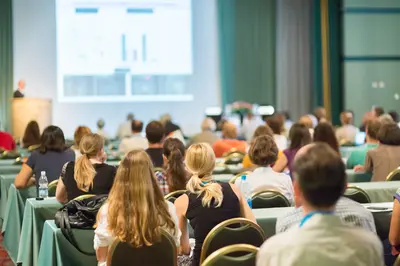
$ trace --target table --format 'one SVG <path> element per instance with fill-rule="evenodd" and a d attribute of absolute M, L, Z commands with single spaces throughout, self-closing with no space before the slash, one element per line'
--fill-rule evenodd
<path fill-rule="evenodd" d="M 356 172 L 352 169 L 347 169 L 346 171 L 348 183 L 368 182 L 370 182 L 372 177 L 372 174 L 367 172 Z"/>
<path fill-rule="evenodd" d="M 235 176 L 231 174 L 215 174 L 217 175 L 213 175 L 213 178 L 217 181 L 225 183 L 227 183 Z"/>
<path fill-rule="evenodd" d="M 397 190 L 398 189 L 400 188 L 400 181 L 392 181 L 390 182 L 377 182 L 355 183 L 349 183 L 349 186 L 355 186 L 360 188 L 364 190 L 368 194 L 370 198 L 372 203 L 386 202 L 390 202 L 393 201 L 393 196 Z"/>
<path fill-rule="evenodd" d="M 14 181 L 16 175 L 14 174 L 10 174 L 12 175 L 0 175 L 0 222 L 2 222 L 5 214 L 8 197 L 8 192 L 9 188 Z"/>
<path fill-rule="evenodd" d="M 13 164 L 15 161 L 15 159 L 1 159 L 0 162 L 0 167 L 2 166 L 6 166 L 13 165 Z"/>
<path fill-rule="evenodd" d="M 355 150 L 359 149 L 358 148 L 357 146 L 353 146 L 351 147 L 341 147 L 339 148 L 340 152 L 342 158 L 349 158 L 351 153 Z"/>
<path fill-rule="evenodd" d="M 18 174 L 22 167 L 22 165 L 3 165 L 1 166 L 0 167 L 0 175 L 13 174 Z"/>
<path fill-rule="evenodd" d="M 36 200 L 35 198 L 31 198 L 26 200 L 25 208 L 23 218 L 21 233 L 19 246 L 18 250 L 17 263 L 23 263 L 21 265 L 38 266 L 38 259 L 39 251 L 42 235 L 43 227 L 46 220 L 54 219 L 56 212 L 63 206 L 54 198 L 50 198 L 42 200 Z"/>
<path fill-rule="evenodd" d="M 11 184 L 8 194 L 8 199 L 5 212 L 3 226 L 2 224 L 3 244 L 13 262 L 16 262 L 18 253 L 18 249 L 20 240 L 25 204 L 26 199 L 29 198 L 36 197 L 36 187 L 31 187 L 27 189 L 19 190 L 15 188 L 14 184 Z"/>

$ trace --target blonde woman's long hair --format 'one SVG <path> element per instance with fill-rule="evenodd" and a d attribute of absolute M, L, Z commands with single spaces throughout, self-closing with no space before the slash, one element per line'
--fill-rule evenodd
<path fill-rule="evenodd" d="M 87 192 L 91 189 L 93 185 L 93 181 L 96 174 L 96 170 L 90 160 L 90 158 L 95 158 L 104 147 L 104 138 L 98 134 L 90 133 L 82 137 L 79 148 L 82 155 L 83 156 L 79 157 L 75 163 L 74 172 L 74 178 L 76 182 L 79 189 L 85 192 Z"/>
<path fill-rule="evenodd" d="M 127 154 L 120 164 L 118 168 L 114 183 L 109 195 L 108 202 L 108 228 L 112 235 L 121 241 L 129 243 L 135 247 L 148 246 L 161 240 L 161 227 L 167 227 L 175 232 L 175 225 L 168 210 L 168 206 L 159 188 L 153 172 L 153 166 L 151 160 L 145 151 L 141 150 L 133 150 Z"/>
<path fill-rule="evenodd" d="M 191 174 L 192 175 L 190 179 L 187 184 L 187 190 L 192 193 L 202 196 L 202 205 L 205 207 L 211 207 L 212 202 L 214 207 L 220 207 L 223 200 L 223 196 L 222 189 L 221 185 L 215 182 L 212 177 L 212 173 L 215 167 L 215 161 L 216 161 L 214 152 L 210 145 L 205 143 L 201 143 L 199 144 L 195 144 L 190 146 L 186 153 L 185 161 L 186 163 L 186 167 Z"/>

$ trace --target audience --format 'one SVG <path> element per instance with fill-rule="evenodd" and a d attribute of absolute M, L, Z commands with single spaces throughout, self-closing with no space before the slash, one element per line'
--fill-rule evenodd
<path fill-rule="evenodd" d="M 379 106 L 374 106 L 372 109 L 372 115 L 377 118 L 379 118 L 381 116 L 385 114 L 385 112 L 383 108 Z"/>
<path fill-rule="evenodd" d="M 314 115 L 317 120 L 318 123 L 323 122 L 327 122 L 327 113 L 325 108 L 323 107 L 317 107 L 314 111 L 313 115 Z"/>
<path fill-rule="evenodd" d="M 340 118 L 342 126 L 337 129 L 336 131 L 336 135 L 337 139 L 340 144 L 345 144 L 349 143 L 350 144 L 354 144 L 356 136 L 359 132 L 359 129 L 353 125 L 353 115 L 351 112 L 345 111 L 340 114 Z"/>
<path fill-rule="evenodd" d="M 298 224 L 290 230 L 284 233 L 278 234 L 268 239 L 262 246 L 257 256 L 257 266 L 278 265 L 320 265 L 329 266 L 344 265 L 348 266 L 359 265 L 382 266 L 384 265 L 382 244 L 376 234 L 360 228 L 352 227 L 342 222 L 340 215 L 337 210 L 337 206 L 346 188 L 346 178 L 345 167 L 338 153 L 326 144 L 318 143 L 309 148 L 305 153 L 299 155 L 294 164 L 295 181 L 294 188 L 298 198 L 302 203 L 302 209 L 299 214 L 303 216 Z"/>
<path fill-rule="evenodd" d="M 108 200 L 104 206 L 100 209 L 97 220 L 97 227 L 95 231 L 94 244 L 99 265 L 106 265 L 107 255 L 109 248 L 115 239 L 128 243 L 135 247 L 149 246 L 161 240 L 161 228 L 165 229 L 172 235 L 175 240 L 176 246 L 179 247 L 180 231 L 177 226 L 178 222 L 175 208 L 173 204 L 164 200 L 163 196 L 156 182 L 153 172 L 152 163 L 148 155 L 143 150 L 135 150 L 128 153 L 121 163 L 118 169 L 113 186 L 110 192 Z"/>
<path fill-rule="evenodd" d="M 127 116 L 127 121 L 119 125 L 116 136 L 117 138 L 122 140 L 122 139 L 126 137 L 130 137 L 132 133 L 131 131 L 132 123 L 134 119 L 134 115 L 131 113 L 130 112 Z"/>
<path fill-rule="evenodd" d="M 391 117 L 394 122 L 399 126 L 400 126 L 400 122 L 399 115 L 396 111 L 392 111 L 388 112 L 388 113 Z"/>
<path fill-rule="evenodd" d="M 19 189 L 25 188 L 36 184 L 41 175 L 41 171 L 45 171 L 49 183 L 59 178 L 62 169 L 66 162 L 75 161 L 75 154 L 72 150 L 67 148 L 65 144 L 65 140 L 63 132 L 58 126 L 48 126 L 43 132 L 41 136 L 41 141 L 40 148 L 37 150 L 32 152 L 28 159 L 27 163 L 23 164 L 21 170 L 17 176 L 14 183 L 16 188 Z"/>
<path fill-rule="evenodd" d="M 171 118 L 170 114 L 165 114 L 161 116 L 160 119 L 161 124 L 164 126 L 165 130 L 165 135 L 168 136 L 172 133 L 176 131 L 180 131 L 182 132 L 180 127 L 172 122 L 172 118 Z"/>
<path fill-rule="evenodd" d="M 103 119 L 99 119 L 97 122 L 97 129 L 96 133 L 101 136 L 102 136 L 106 141 L 109 137 L 108 133 L 104 130 L 105 124 L 105 123 Z"/>
<path fill-rule="evenodd" d="M 273 138 L 274 138 L 276 144 L 279 150 L 282 151 L 286 149 L 287 147 L 287 138 L 283 135 L 282 135 L 284 128 L 284 126 L 283 121 L 276 116 L 270 117 L 272 118 L 267 119 L 267 123 L 269 127 L 270 127 L 274 134 Z"/>
<path fill-rule="evenodd" d="M 146 132 L 146 137 L 148 141 L 148 149 L 146 149 L 147 154 L 149 155 L 153 163 L 154 167 L 163 167 L 163 144 L 165 136 L 165 130 L 163 126 L 160 122 L 156 121 L 152 121 L 147 125 L 145 130 Z"/>
<path fill-rule="evenodd" d="M 194 266 L 199 266 L 200 255 L 203 242 L 208 233 L 219 223 L 232 218 L 240 217 L 244 217 L 256 222 L 255 218 L 246 200 L 235 185 L 227 183 L 218 183 L 213 180 L 212 175 L 215 165 L 215 156 L 211 147 L 207 144 L 193 144 L 187 151 L 185 159 L 187 169 L 192 175 L 187 185 L 188 192 L 178 198 L 175 202 L 179 222 L 179 226 L 182 233 L 181 242 L 181 253 L 188 255 L 190 251 L 187 221 L 188 219 L 194 231 L 195 243 L 192 264 Z"/>
<path fill-rule="evenodd" d="M 120 143 L 119 148 L 119 152 L 123 154 L 126 154 L 131 151 L 135 149 L 141 149 L 145 150 L 149 147 L 148 140 L 144 137 L 142 136 L 143 126 L 143 122 L 138 120 L 134 120 L 131 125 L 132 133 L 133 134 L 129 137 L 123 138 Z"/>
<path fill-rule="evenodd" d="M 387 260 L 386 265 L 393 265 L 395 258 L 399 255 L 400 251 L 400 189 L 398 189 L 395 194 L 394 197 L 393 210 L 391 216 L 389 235 L 388 239 L 391 246 L 391 252 L 386 252 L 389 254 L 385 254 L 385 259 Z M 384 244 L 388 244 L 385 241 Z"/>
<path fill-rule="evenodd" d="M 339 145 L 337 139 L 335 135 L 334 129 L 331 124 L 330 124 L 326 122 L 322 122 L 317 125 L 317 126 L 314 131 L 314 135 L 313 140 L 315 142 L 324 142 L 328 144 L 331 148 L 339 153 Z"/>
<path fill-rule="evenodd" d="M 160 188 L 163 194 L 166 195 L 171 192 L 179 190 L 185 190 L 188 177 L 188 173 L 186 170 L 184 162 L 185 151 L 185 147 L 183 143 L 178 139 L 174 138 L 169 138 L 164 142 L 163 149 L 163 153 L 164 167 L 166 170 L 164 175 L 164 171 L 156 171 L 155 174 Z"/>
<path fill-rule="evenodd" d="M 236 150 L 244 153 L 246 150 L 247 145 L 246 141 L 238 140 L 237 137 L 237 129 L 235 125 L 229 122 L 227 122 L 223 124 L 222 133 L 223 139 L 216 141 L 213 147 L 215 154 L 218 158 L 222 157 L 227 153 L 233 150 Z"/>
<path fill-rule="evenodd" d="M 65 203 L 74 198 L 87 194 L 101 195 L 102 194 L 108 194 L 113 184 L 116 171 L 116 167 L 105 164 L 106 156 L 104 149 L 104 138 L 97 134 L 89 133 L 84 136 L 80 142 L 80 153 L 83 155 L 75 161 L 77 162 L 69 162 L 64 165 L 57 185 L 56 198 L 60 203 Z"/>
<path fill-rule="evenodd" d="M 217 135 L 214 133 L 216 129 L 216 124 L 214 120 L 210 118 L 205 118 L 201 124 L 201 128 L 202 132 L 197 134 L 191 139 L 191 143 L 193 144 L 202 143 L 207 143 L 212 146 L 219 139 Z"/>
<path fill-rule="evenodd" d="M 284 120 L 284 127 L 286 132 L 289 132 L 292 125 L 293 125 L 293 121 L 291 119 L 290 115 L 288 111 L 284 111 L 280 113 L 284 116 L 285 119 Z"/>
<path fill-rule="evenodd" d="M 299 119 L 299 123 L 302 124 L 307 127 L 311 135 L 312 138 L 314 134 L 314 127 L 313 120 L 312 120 L 310 115 L 304 115 Z"/>
<path fill-rule="evenodd" d="M 381 123 L 384 124 L 388 123 L 392 123 L 394 122 L 392 116 L 388 114 L 384 114 L 382 115 L 378 118 Z"/>
<path fill-rule="evenodd" d="M 293 177 L 292 172 L 292 166 L 296 155 L 300 148 L 310 143 L 311 143 L 312 139 L 309 131 L 307 127 L 300 123 L 296 123 L 292 125 L 292 126 L 289 132 L 289 139 L 290 143 L 289 148 L 284 150 L 282 156 L 278 159 L 273 168 L 277 172 L 283 172 L 287 167 L 290 173 L 291 177 Z"/>
<path fill-rule="evenodd" d="M 348 169 L 353 169 L 355 166 L 364 164 L 367 152 L 371 149 L 375 148 L 378 146 L 378 142 L 377 138 L 379 130 L 381 126 L 381 124 L 378 119 L 374 119 L 369 121 L 366 126 L 366 143 L 352 151 L 346 163 Z"/>
<path fill-rule="evenodd" d="M 258 126 L 262 125 L 263 123 L 262 118 L 261 120 L 259 116 L 255 116 L 250 110 L 247 114 L 247 117 L 244 117 L 241 129 L 241 135 L 243 136 L 245 140 L 249 142 L 252 138 L 254 133 Z"/>
<path fill-rule="evenodd" d="M 83 137 L 88 134 L 92 132 L 91 131 L 88 127 L 84 126 L 78 126 L 75 131 L 74 134 L 74 143 L 72 147 L 71 148 L 75 153 L 75 158 L 76 160 L 83 155 L 81 153 L 80 150 L 80 144 Z"/>
<path fill-rule="evenodd" d="M 278 153 L 278 149 L 272 137 L 267 135 L 263 135 L 256 138 L 251 145 L 248 153 L 252 162 L 256 164 L 257 168 L 252 173 L 248 174 L 246 180 L 250 185 L 253 193 L 261 189 L 270 189 L 277 190 L 283 194 L 292 204 L 293 202 L 293 187 L 291 178 L 285 174 L 276 172 L 270 167 L 277 159 Z M 238 178 L 235 183 L 240 188 L 242 180 Z"/>
<path fill-rule="evenodd" d="M 372 173 L 372 177 L 371 181 L 385 181 L 389 173 L 395 169 L 400 166 L 400 128 L 394 122 L 390 123 L 382 124 L 378 133 L 378 138 L 379 144 L 377 148 L 372 149 L 368 150 L 365 161 L 364 166 L 359 165 L 355 167 L 355 171 L 360 172 L 366 171 Z"/>
<path fill-rule="evenodd" d="M 8 133 L 4 131 L 0 131 L 0 151 L 11 151 L 16 149 L 16 144 L 11 134 Z"/>
<path fill-rule="evenodd" d="M 27 126 L 25 130 L 24 135 L 22 139 L 22 145 L 20 145 L 24 148 L 27 148 L 39 145 L 40 143 L 40 131 L 38 123 L 35 121 L 30 121 Z"/>

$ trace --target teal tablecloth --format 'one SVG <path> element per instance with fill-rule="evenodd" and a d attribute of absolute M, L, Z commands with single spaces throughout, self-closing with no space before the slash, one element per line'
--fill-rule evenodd
<path fill-rule="evenodd" d="M 8 192 L 10 187 L 13 183 L 15 179 L 16 174 L 13 174 L 9 175 L 0 175 L 0 220 L 1 222 L 4 220 L 7 203 L 8 197 Z"/>
<path fill-rule="evenodd" d="M 356 183 L 349 183 L 349 186 L 355 186 L 360 188 L 364 190 L 368 194 L 370 198 L 372 203 L 387 202 L 392 202 L 394 198 L 393 197 L 393 196 L 399 187 L 400 189 L 400 181 L 393 181 L 389 182 L 378 182 Z"/>
<path fill-rule="evenodd" d="M 0 175 L 14 174 L 18 174 L 22 167 L 22 165 L 1 165 L 0 168 Z"/>
<path fill-rule="evenodd" d="M 75 248 L 64 236 L 59 228 L 57 228 L 53 220 L 49 221 L 46 221 L 44 225 L 37 265 L 44 266 L 97 266 L 97 261 L 96 256 L 85 255 Z M 78 241 L 83 245 L 89 247 L 93 247 L 94 231 L 92 230 L 81 230 Z"/>
<path fill-rule="evenodd" d="M 340 147 L 340 151 L 342 159 L 343 158 L 349 158 L 350 154 L 359 147 L 355 146 L 353 147 Z"/>
<path fill-rule="evenodd" d="M 27 189 L 21 190 L 17 190 L 13 184 L 9 187 L 8 198 L 5 212 L 4 221 L 2 227 L 3 241 L 3 245 L 7 251 L 11 259 L 16 262 L 18 254 L 18 249 L 20 240 L 23 217 L 26 199 L 29 198 L 36 197 L 36 187 L 31 187 Z"/>
<path fill-rule="evenodd" d="M 213 178 L 217 181 L 227 183 L 235 176 L 231 174 L 216 174 L 218 175 L 213 175 Z"/>
<path fill-rule="evenodd" d="M 13 165 L 13 164 L 15 161 L 15 159 L 1 159 L 0 162 L 0 167 L 3 166 L 8 166 Z"/>
<path fill-rule="evenodd" d="M 46 220 L 54 219 L 56 213 L 58 209 L 62 207 L 62 205 L 56 199 L 52 198 L 37 201 L 34 197 L 26 200 L 25 208 L 24 213 L 19 246 L 18 253 L 17 262 L 23 265 L 35 266 L 39 266 L 38 261 L 39 250 L 42 236 L 43 227 Z"/>
<path fill-rule="evenodd" d="M 351 169 L 347 169 L 346 171 L 348 183 L 353 183 L 366 182 L 370 182 L 372 175 L 371 173 L 361 172 L 356 173 L 355 171 Z"/>

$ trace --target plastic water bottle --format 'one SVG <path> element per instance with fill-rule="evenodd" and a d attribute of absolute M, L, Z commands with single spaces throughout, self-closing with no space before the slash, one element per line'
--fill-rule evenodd
<path fill-rule="evenodd" d="M 48 180 L 46 176 L 46 172 L 45 171 L 41 171 L 41 175 L 38 182 L 39 184 L 39 190 L 38 188 L 39 194 L 39 198 L 47 198 L 48 196 Z"/>
<path fill-rule="evenodd" d="M 246 175 L 242 175 L 241 178 L 241 180 L 240 189 L 243 195 L 247 201 L 250 207 L 251 209 L 252 207 L 251 188 L 250 183 L 245 179 L 247 178 Z"/>

